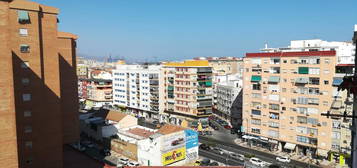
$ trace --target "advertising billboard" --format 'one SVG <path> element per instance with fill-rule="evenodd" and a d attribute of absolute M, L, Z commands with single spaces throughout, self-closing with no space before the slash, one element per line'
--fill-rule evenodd
<path fill-rule="evenodd" d="M 197 147 L 199 143 L 198 138 L 198 133 L 195 131 L 190 129 L 186 129 L 185 131 L 184 129 L 186 140 L 186 149 L 191 149 L 189 148 Z"/>
<path fill-rule="evenodd" d="M 162 150 L 165 154 L 166 151 L 171 151 L 171 150 L 180 148 L 185 147 L 185 133 L 183 131 L 179 131 L 181 132 L 178 132 L 166 135 L 162 137 L 162 141 L 161 152 Z"/>
<path fill-rule="evenodd" d="M 186 151 L 185 147 L 181 147 L 183 148 L 180 148 L 170 151 L 166 153 L 162 154 L 162 165 L 165 166 L 173 163 L 179 161 L 184 160 L 186 156 Z"/>

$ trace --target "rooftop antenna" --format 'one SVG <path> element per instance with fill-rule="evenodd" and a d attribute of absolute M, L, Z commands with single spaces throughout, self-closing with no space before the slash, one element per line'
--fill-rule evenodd
<path fill-rule="evenodd" d="M 265 49 L 268 49 L 268 44 L 269 43 L 265 42 Z"/>

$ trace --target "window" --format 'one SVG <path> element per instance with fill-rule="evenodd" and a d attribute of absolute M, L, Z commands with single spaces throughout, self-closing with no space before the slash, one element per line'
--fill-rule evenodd
<path fill-rule="evenodd" d="M 252 93 L 252 98 L 261 98 L 261 94 L 259 93 Z"/>
<path fill-rule="evenodd" d="M 320 79 L 318 78 L 310 77 L 309 80 L 309 84 L 314 85 L 319 85 L 319 83 Z"/>
<path fill-rule="evenodd" d="M 251 124 L 256 125 L 261 125 L 261 120 L 259 119 L 252 119 L 251 122 Z"/>
<path fill-rule="evenodd" d="M 26 147 L 31 149 L 32 147 L 32 141 L 26 141 L 25 144 Z"/>
<path fill-rule="evenodd" d="M 260 129 L 258 128 L 252 128 L 251 131 L 253 133 L 260 134 Z"/>
<path fill-rule="evenodd" d="M 272 58 L 270 61 L 271 64 L 280 64 L 280 58 Z"/>
<path fill-rule="evenodd" d="M 23 85 L 28 85 L 29 83 L 29 79 L 27 78 L 22 78 L 21 82 L 22 82 Z"/>
<path fill-rule="evenodd" d="M 21 44 L 23 45 L 20 45 L 20 52 L 23 53 L 29 53 L 30 51 L 30 46 L 25 44 Z"/>
<path fill-rule="evenodd" d="M 32 116 L 32 112 L 30 111 L 24 111 L 24 117 L 31 117 Z"/>
<path fill-rule="evenodd" d="M 287 60 L 283 60 L 283 63 L 287 63 Z"/>
<path fill-rule="evenodd" d="M 319 89 L 320 88 L 309 88 L 308 91 L 309 89 L 309 94 L 318 95 L 320 94 Z"/>
<path fill-rule="evenodd" d="M 31 133 L 32 131 L 32 127 L 30 126 L 25 126 L 24 132 L 27 133 Z"/>
<path fill-rule="evenodd" d="M 269 127 L 275 128 L 279 128 L 279 123 L 277 122 L 269 122 Z"/>
<path fill-rule="evenodd" d="M 282 92 L 286 92 L 286 88 L 282 88 Z"/>
<path fill-rule="evenodd" d="M 302 134 L 307 134 L 307 128 L 302 126 L 298 126 L 297 128 L 296 126 L 296 132 Z"/>
<path fill-rule="evenodd" d="M 319 99 L 317 98 L 308 98 L 308 104 L 313 105 L 319 105 Z"/>
<path fill-rule="evenodd" d="M 324 64 L 329 64 L 330 63 L 330 59 L 329 58 L 325 58 L 324 62 L 326 63 Z"/>
<path fill-rule="evenodd" d="M 269 104 L 269 109 L 274 110 L 280 110 L 280 105 L 278 104 Z"/>
<path fill-rule="evenodd" d="M 261 90 L 261 85 L 258 83 L 253 83 L 252 87 L 254 87 L 251 89 L 256 90 Z"/>
<path fill-rule="evenodd" d="M 320 68 L 310 68 L 308 69 L 309 73 L 309 74 L 318 75 L 320 74 Z"/>
<path fill-rule="evenodd" d="M 297 141 L 300 142 L 305 143 L 309 143 L 309 139 L 307 137 L 301 136 L 297 136 Z"/>
<path fill-rule="evenodd" d="M 318 119 L 314 118 L 307 118 L 307 123 L 314 125 L 317 125 L 318 123 Z"/>
<path fill-rule="evenodd" d="M 31 94 L 23 94 L 22 97 L 23 101 L 30 101 L 31 99 Z"/>
<path fill-rule="evenodd" d="M 307 117 L 299 116 L 297 118 L 297 122 L 299 123 L 306 124 L 307 122 Z"/>
<path fill-rule="evenodd" d="M 249 72 L 249 68 L 246 68 L 246 72 Z"/>
<path fill-rule="evenodd" d="M 261 111 L 259 110 L 251 110 L 251 114 L 256 115 L 261 115 Z"/>
<path fill-rule="evenodd" d="M 328 80 L 324 80 L 324 84 L 327 85 L 329 84 L 329 81 Z"/>
<path fill-rule="evenodd" d="M 28 36 L 28 30 L 24 28 L 20 28 L 22 29 L 19 29 L 19 32 L 20 36 Z"/>
<path fill-rule="evenodd" d="M 341 136 L 340 132 L 334 131 L 333 131 L 331 136 L 332 136 L 333 139 L 340 139 L 341 137 Z"/>
<path fill-rule="evenodd" d="M 22 24 L 26 24 L 30 23 L 30 19 L 28 11 L 19 10 L 18 13 L 18 22 Z"/>

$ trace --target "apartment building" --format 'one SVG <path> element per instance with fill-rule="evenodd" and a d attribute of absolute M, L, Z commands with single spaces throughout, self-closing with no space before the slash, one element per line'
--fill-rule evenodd
<path fill-rule="evenodd" d="M 159 85 L 162 77 L 161 72 L 161 65 L 118 65 L 113 72 L 113 104 L 117 106 L 125 108 L 131 112 L 143 117 L 150 118 L 154 118 L 159 119 L 160 115 L 163 111 L 163 100 L 162 102 L 163 92 L 159 92 Z"/>
<path fill-rule="evenodd" d="M 216 99 L 214 101 L 213 105 L 213 109 L 214 113 L 229 121 L 233 121 L 233 118 L 237 119 L 241 119 L 241 117 L 237 116 L 233 116 L 233 114 L 238 113 L 242 114 L 241 113 L 241 108 L 238 112 L 233 112 L 234 107 L 242 107 L 240 103 L 239 105 L 238 103 L 243 101 L 242 100 L 238 101 L 235 100 L 238 99 L 242 99 L 242 97 L 238 97 L 238 96 L 242 90 L 242 85 L 243 87 L 242 80 L 239 78 L 235 78 L 234 80 L 230 80 L 225 82 L 218 83 L 216 86 L 216 90 L 215 95 Z M 239 125 L 239 129 L 240 127 L 242 125 Z"/>
<path fill-rule="evenodd" d="M 24 0 L 8 0 L 6 1 L 0 1 L 0 71 L 7 75 L 2 75 L 0 82 L 1 105 L 0 112 L 0 167 L 14 168 L 21 167 L 35 168 L 39 167 L 48 168 L 59 168 L 64 167 L 63 162 L 63 145 L 69 143 L 79 140 L 78 109 L 76 67 L 76 42 L 77 36 L 69 33 L 58 32 L 57 28 L 59 9 Z"/>
<path fill-rule="evenodd" d="M 197 120 L 206 120 L 212 113 L 212 69 L 209 65 L 209 62 L 206 60 L 189 60 L 182 62 L 174 62 L 164 63 L 163 68 L 164 79 L 163 86 L 165 95 L 164 97 L 165 101 L 164 108 L 165 106 L 164 114 L 162 119 L 168 122 L 175 124 L 181 124 L 182 121 L 186 120 L 190 121 Z"/>
<path fill-rule="evenodd" d="M 80 85 L 81 91 L 81 96 L 87 96 L 82 98 L 85 99 L 85 104 L 87 109 L 94 107 L 101 107 L 107 105 L 112 105 L 113 95 L 113 91 L 112 80 L 104 79 L 80 79 L 80 83 L 83 83 Z"/>
<path fill-rule="evenodd" d="M 209 62 L 209 66 L 211 66 L 212 67 L 214 76 L 228 75 L 237 74 L 242 74 L 243 70 L 243 62 L 242 58 L 232 57 L 196 57 L 198 58 L 194 58 L 194 60 L 206 60 Z"/>
<path fill-rule="evenodd" d="M 318 156 L 326 158 L 336 150 L 341 151 L 341 143 L 348 147 L 349 128 L 343 130 L 341 125 L 349 125 L 351 121 L 343 121 L 339 118 L 328 118 L 320 115 L 323 113 L 338 113 L 343 114 L 344 110 L 350 108 L 345 103 L 338 100 L 347 97 L 342 94 L 336 97 L 337 92 L 336 87 L 342 78 L 336 78 L 339 71 L 345 71 L 345 68 L 339 68 L 344 63 L 353 61 L 352 56 L 353 51 L 348 42 L 327 42 L 320 40 L 300 40 L 291 42 L 291 46 L 284 48 L 268 48 L 262 49 L 263 53 L 247 53 L 244 59 L 244 64 L 243 115 L 243 129 L 247 135 L 242 137 L 256 143 L 263 143 L 272 149 L 285 150 L 301 154 Z"/>

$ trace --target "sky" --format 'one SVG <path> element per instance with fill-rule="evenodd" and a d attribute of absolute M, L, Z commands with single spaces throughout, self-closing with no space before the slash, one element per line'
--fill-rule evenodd
<path fill-rule="evenodd" d="M 269 47 L 287 47 L 291 40 L 312 39 L 320 39 L 330 41 L 351 41 L 353 33 L 353 25 L 357 23 L 357 0 L 345 0 L 341 1 L 331 0 L 221 0 L 85 0 L 31 0 L 46 5 L 60 8 L 59 20 L 60 19 L 59 29 L 79 35 L 77 54 L 84 56 L 104 58 L 110 55 L 114 58 L 121 58 L 130 61 L 147 61 L 182 60 L 202 56 L 229 56 L 242 57 L 248 52 L 258 52 L 267 42 Z"/>

